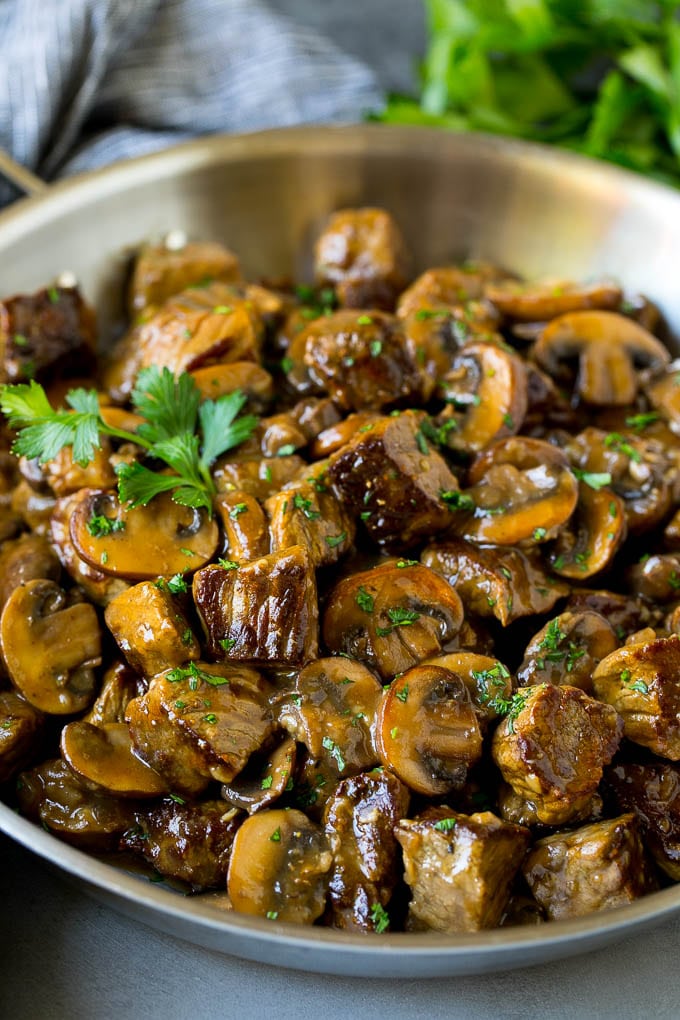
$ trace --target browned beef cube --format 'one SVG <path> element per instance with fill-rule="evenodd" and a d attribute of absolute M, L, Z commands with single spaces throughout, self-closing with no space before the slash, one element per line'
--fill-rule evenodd
<path fill-rule="evenodd" d="M 621 719 L 611 707 L 593 699 L 576 687 L 543 684 L 523 689 L 515 695 L 509 712 L 493 735 L 492 755 L 504 778 L 518 795 L 534 805 L 537 819 L 546 824 L 559 825 L 577 818 L 590 803 L 602 777 L 604 766 L 609 763 L 619 744 L 623 728 Z"/>
<path fill-rule="evenodd" d="M 324 817 L 326 834 L 334 854 L 330 882 L 330 916 L 335 927 L 363 931 L 375 931 L 375 921 L 371 916 L 376 905 L 385 907 L 390 899 L 398 880 L 398 848 L 392 829 L 406 815 L 410 796 L 407 789 L 390 771 L 373 771 L 345 780 L 338 786 L 331 800 L 327 801 Z"/>
<path fill-rule="evenodd" d="M 35 757 L 40 748 L 39 738 L 43 727 L 44 715 L 13 691 L 1 691 L 0 696 L 0 784 L 7 781 Z"/>
<path fill-rule="evenodd" d="M 654 888 L 646 862 L 635 816 L 631 813 L 617 818 L 598 822 L 573 831 L 552 835 L 538 841 L 527 856 L 522 869 L 526 880 L 535 898 L 551 920 L 575 917 L 629 903 Z"/>
<path fill-rule="evenodd" d="M 452 515 L 440 494 L 458 489 L 457 481 L 441 456 L 429 446 L 420 431 L 421 415 L 408 411 L 397 416 L 380 419 L 369 430 L 359 432 L 329 460 L 328 476 L 340 497 L 362 519 L 373 541 L 388 547 L 398 546 L 400 550 L 449 527 Z"/>
<path fill-rule="evenodd" d="M 77 288 L 52 287 L 29 295 L 18 295 L 0 302 L 0 350 L 2 354 L 1 379 L 10 383 L 22 382 L 35 378 L 52 380 L 58 376 L 87 375 L 94 367 L 96 328 L 94 313 L 82 298 Z"/>
<path fill-rule="evenodd" d="M 335 563 L 351 549 L 354 540 L 356 528 L 346 509 L 329 489 L 322 487 L 323 491 L 309 482 L 301 482 L 290 486 L 268 500 L 266 506 L 270 519 L 270 529 L 273 551 L 282 550 L 298 544 L 308 550 L 314 568 Z"/>
<path fill-rule="evenodd" d="M 678 766 L 664 763 L 640 764 L 623 762 L 609 768 L 605 774 L 606 785 L 612 789 L 621 810 L 634 812 L 637 816 L 644 838 L 645 844 L 658 865 L 675 881 L 680 881 L 680 770 Z"/>
<path fill-rule="evenodd" d="M 268 553 L 270 549 L 269 534 L 266 516 L 259 502 L 251 495 L 243 491 L 235 490 L 218 494 L 215 498 L 214 505 L 219 516 L 224 534 L 224 558 L 233 563 L 241 564 L 260 558 Z"/>
<path fill-rule="evenodd" d="M 209 283 L 215 280 L 226 282 L 236 282 L 241 279 L 240 268 L 236 256 L 220 244 L 212 242 L 188 243 L 177 249 L 169 248 L 165 245 L 146 245 L 141 248 L 136 258 L 129 286 L 129 307 L 133 317 L 148 306 L 159 306 L 169 298 L 192 286 Z"/>
<path fill-rule="evenodd" d="M 138 811 L 135 816 L 135 825 L 124 833 L 120 848 L 140 854 L 162 876 L 189 883 L 195 892 L 225 886 L 233 838 L 245 816 L 222 801 L 210 801 L 194 804 L 179 803 L 170 799 L 166 799 L 149 809 Z"/>
<path fill-rule="evenodd" d="M 34 579 L 47 578 L 58 581 L 60 573 L 60 564 L 50 545 L 44 537 L 30 533 L 21 535 L 16 539 L 3 542 L 0 548 L 0 610 L 4 607 L 9 597 L 18 586 Z"/>
<path fill-rule="evenodd" d="M 315 251 L 315 274 L 320 283 L 334 285 L 341 304 L 355 308 L 367 307 L 392 308 L 397 296 L 407 283 L 409 258 L 403 237 L 391 215 L 383 209 L 366 207 L 340 210 L 331 216 L 325 229 L 316 242 Z"/>
<path fill-rule="evenodd" d="M 105 610 L 105 619 L 108 627 L 128 662 L 136 670 L 145 676 L 150 677 L 170 667 L 178 667 L 188 660 L 194 660 L 200 658 L 200 649 L 179 602 L 168 588 L 168 582 L 161 580 L 157 582 L 144 581 L 129 588 L 112 599 Z"/>
<path fill-rule="evenodd" d="M 208 566 L 196 572 L 193 584 L 194 601 L 203 625 L 211 654 L 236 662 L 289 667 L 300 666 L 316 657 L 318 649 L 318 608 L 315 575 L 308 551 L 302 546 L 294 546 L 261 558 L 236 569 L 225 569 L 216 565 Z"/>
<path fill-rule="evenodd" d="M 405 879 L 412 891 L 408 924 L 410 930 L 431 930 L 448 933 L 477 931 L 498 926 L 509 896 L 510 886 L 521 863 L 530 840 L 529 830 L 503 821 L 488 811 L 467 816 L 443 806 L 429 808 L 413 820 L 404 819 L 396 825 L 395 834 L 404 851 Z"/>

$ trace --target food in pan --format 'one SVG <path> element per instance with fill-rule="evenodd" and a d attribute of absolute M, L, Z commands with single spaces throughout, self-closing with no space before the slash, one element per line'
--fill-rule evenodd
<path fill-rule="evenodd" d="M 230 907 L 245 914 L 369 933 L 406 930 L 454 933 L 575 916 L 624 904 L 680 877 L 680 365 L 672 363 L 656 306 L 609 281 L 519 280 L 503 268 L 476 261 L 431 268 L 416 277 L 399 227 L 383 209 L 346 209 L 333 215 L 316 243 L 314 285 L 245 281 L 236 256 L 218 243 L 148 244 L 135 257 L 128 288 L 129 329 L 108 355 L 96 357 L 94 314 L 76 287 L 54 287 L 0 302 L 4 413 L 0 514 L 0 777 L 8 802 L 73 846 L 144 862 L 151 875 L 197 896 L 227 889 Z"/>

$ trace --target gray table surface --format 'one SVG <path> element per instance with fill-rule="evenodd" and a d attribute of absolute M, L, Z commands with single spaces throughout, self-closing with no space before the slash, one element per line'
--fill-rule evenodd
<path fill-rule="evenodd" d="M 606 949 L 566 961 L 489 976 L 426 981 L 347 979 L 286 971 L 209 952 L 124 918 L 66 883 L 31 854 L 0 835 L 0 1020 L 126 1020 L 135 1016 L 149 1020 L 211 1020 L 224 1017 L 334 1020 L 353 1016 L 391 1018 L 542 1018 L 676 1018 L 680 1016 L 680 919 Z M 362 0 L 361 4 L 321 0 L 271 0 L 272 5 L 310 24 L 325 27 L 340 44 L 373 63 L 387 88 L 407 91 L 423 36 L 422 13 L 419 0 Z"/>

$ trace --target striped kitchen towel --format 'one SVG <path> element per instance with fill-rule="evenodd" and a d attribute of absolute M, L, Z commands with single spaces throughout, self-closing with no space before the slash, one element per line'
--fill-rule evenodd
<path fill-rule="evenodd" d="M 47 179 L 101 166 L 126 157 L 151 152 L 201 133 L 246 131 L 301 123 L 356 121 L 367 111 L 378 109 L 384 100 L 373 72 L 359 60 L 344 53 L 320 33 L 296 23 L 261 0 L 0 0 L 0 144 L 17 160 Z M 0 204 L 13 196 L 7 187 L 0 195 Z"/>

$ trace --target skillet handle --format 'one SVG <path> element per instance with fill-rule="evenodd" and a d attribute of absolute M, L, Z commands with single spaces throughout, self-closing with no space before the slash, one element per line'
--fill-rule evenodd
<path fill-rule="evenodd" d="M 48 186 L 43 180 L 12 159 L 4 149 L 0 148 L 0 175 L 3 176 L 23 192 L 28 195 L 37 195 L 47 190 Z"/>

